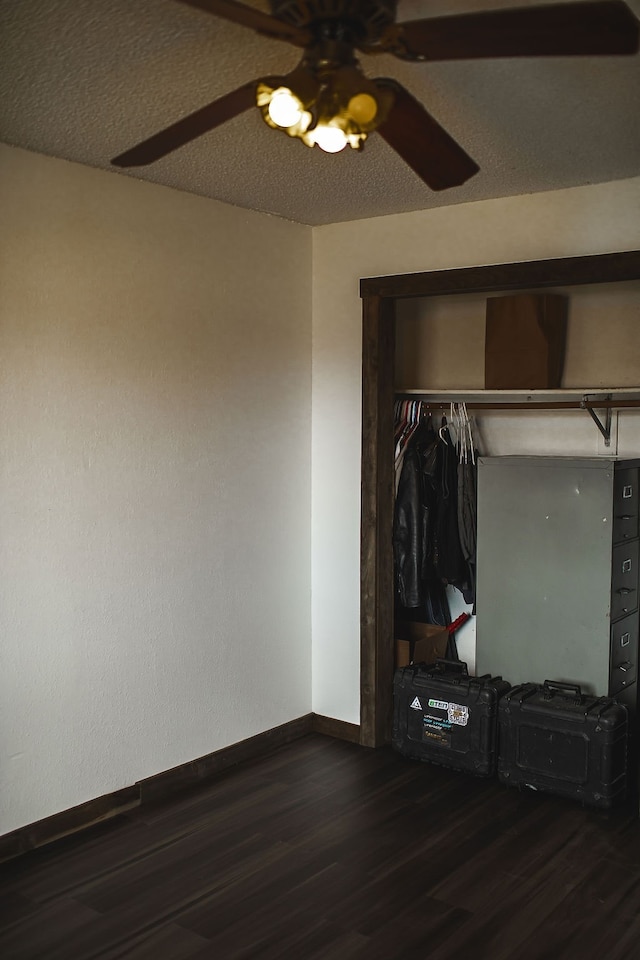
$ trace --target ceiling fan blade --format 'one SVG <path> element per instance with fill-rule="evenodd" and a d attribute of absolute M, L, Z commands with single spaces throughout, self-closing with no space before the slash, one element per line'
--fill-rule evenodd
<path fill-rule="evenodd" d="M 256 89 L 257 81 L 252 81 L 187 116 L 112 159 L 111 164 L 118 167 L 144 166 L 157 160 L 256 105 Z"/>
<path fill-rule="evenodd" d="M 411 94 L 396 81 L 385 78 L 376 78 L 375 84 L 393 90 L 394 102 L 388 117 L 377 131 L 428 186 L 437 191 L 460 185 L 478 172 L 479 167 Z"/>
<path fill-rule="evenodd" d="M 280 20 L 252 7 L 232 0 L 178 0 L 178 2 L 201 9 L 216 16 L 242 25 L 254 30 L 259 33 L 281 40 L 290 42 L 300 47 L 305 47 L 310 43 L 312 38 L 309 32 L 295 25 Z"/>
<path fill-rule="evenodd" d="M 380 47 L 404 59 L 436 61 L 479 58 L 632 54 L 638 51 L 640 23 L 622 0 L 589 1 L 463 14 L 408 22 L 389 27 Z"/>

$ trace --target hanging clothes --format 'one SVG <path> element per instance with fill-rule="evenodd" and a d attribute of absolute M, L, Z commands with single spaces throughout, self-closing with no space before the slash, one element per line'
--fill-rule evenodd
<path fill-rule="evenodd" d="M 435 500 L 434 474 L 438 438 L 430 417 L 419 422 L 405 450 L 395 503 L 393 539 L 396 595 L 401 606 L 408 608 L 423 607 L 426 601 L 426 585 L 429 567 L 432 563 L 430 548 Z"/>
<path fill-rule="evenodd" d="M 395 591 L 398 616 L 404 619 L 418 619 L 443 626 L 452 622 L 446 592 L 447 585 L 452 584 L 461 590 L 467 602 L 473 602 L 475 591 L 475 463 L 467 463 L 471 437 L 468 417 L 463 429 L 458 429 L 456 442 L 444 417 L 439 428 L 435 428 L 431 414 L 426 405 L 419 403 L 417 412 L 412 400 L 411 407 L 396 405 L 396 466 L 399 446 L 402 446 L 402 464 L 398 474 L 393 536 Z M 460 441 L 464 437 L 464 457 Z"/>
<path fill-rule="evenodd" d="M 443 582 L 456 585 L 465 580 L 466 574 L 465 563 L 461 547 L 458 526 L 458 456 L 445 418 L 443 418 L 439 434 L 437 471 L 436 524 L 433 532 L 435 569 L 436 577 Z"/>
<path fill-rule="evenodd" d="M 461 587 L 465 602 L 469 604 L 475 604 L 476 570 L 477 497 L 476 478 L 477 466 L 471 463 L 458 463 L 458 526 L 461 550 L 468 569 L 468 583 Z"/>
<path fill-rule="evenodd" d="M 395 438 L 394 467 L 395 471 L 395 490 L 397 495 L 405 455 L 408 444 L 419 425 L 422 409 L 422 401 L 397 401 L 394 408 Z"/>
<path fill-rule="evenodd" d="M 456 422 L 458 429 L 458 527 L 461 550 L 467 569 L 467 578 L 459 585 L 466 603 L 475 605 L 476 575 L 477 515 L 477 479 L 476 444 L 465 404 L 452 404 L 452 417 Z"/>

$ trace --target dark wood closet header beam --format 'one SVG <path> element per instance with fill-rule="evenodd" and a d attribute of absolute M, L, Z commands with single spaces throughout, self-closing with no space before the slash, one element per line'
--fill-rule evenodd
<path fill-rule="evenodd" d="M 640 278 L 640 250 L 591 256 L 479 266 L 410 274 L 362 279 L 360 283 L 360 297 L 378 296 L 385 298 L 412 298 L 480 292 L 494 292 L 542 287 L 591 284 L 634 280 Z"/>

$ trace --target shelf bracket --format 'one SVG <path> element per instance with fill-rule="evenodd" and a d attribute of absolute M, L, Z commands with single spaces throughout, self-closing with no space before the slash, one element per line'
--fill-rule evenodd
<path fill-rule="evenodd" d="M 611 442 L 612 409 L 609 405 L 606 409 L 606 415 L 604 425 L 599 418 L 587 396 L 584 396 L 580 404 L 581 408 L 587 410 L 603 437 L 605 446 L 610 448 Z M 608 401 L 612 399 L 610 394 L 605 399 Z"/>

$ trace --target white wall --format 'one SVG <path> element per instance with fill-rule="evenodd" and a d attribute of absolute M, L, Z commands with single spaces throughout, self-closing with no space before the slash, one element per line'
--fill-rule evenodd
<path fill-rule="evenodd" d="M 0 387 L 0 637 L 0 834 L 303 715 L 311 710 L 310 546 L 311 229 L 127 178 L 0 147 L 0 341 L 2 372 Z"/>
<path fill-rule="evenodd" d="M 359 721 L 359 575 L 361 383 L 361 303 L 359 299 L 359 278 L 486 264 L 592 254 L 638 248 L 640 244 L 640 177 L 632 180 L 575 189 L 441 208 L 435 210 L 314 228 L 313 277 L 313 338 L 312 555 L 313 705 L 316 712 L 352 722 Z"/>

